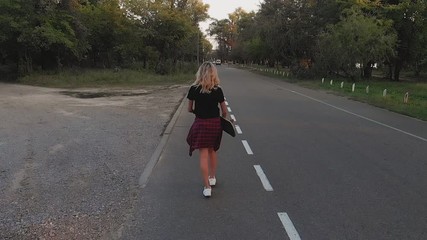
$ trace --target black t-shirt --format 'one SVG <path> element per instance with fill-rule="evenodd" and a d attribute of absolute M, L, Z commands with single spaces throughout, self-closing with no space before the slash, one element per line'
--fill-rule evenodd
<path fill-rule="evenodd" d="M 222 89 L 218 86 L 212 89 L 210 93 L 200 93 L 201 86 L 196 86 L 192 85 L 187 95 L 187 99 L 195 101 L 195 105 L 194 112 L 198 118 L 212 118 L 219 117 L 220 115 L 218 104 L 224 102 L 224 95 Z"/>

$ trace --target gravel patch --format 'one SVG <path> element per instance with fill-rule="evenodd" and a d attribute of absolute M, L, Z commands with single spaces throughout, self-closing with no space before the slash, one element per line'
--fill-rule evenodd
<path fill-rule="evenodd" d="M 159 143 L 163 132 L 187 90 L 187 86 L 149 87 L 142 89 L 79 89 L 74 91 L 7 84 L 0 84 L 0 114 L 2 123 L 0 129 L 0 239 L 120 239 L 122 230 L 133 213 L 140 191 L 138 179 L 148 161 Z"/>

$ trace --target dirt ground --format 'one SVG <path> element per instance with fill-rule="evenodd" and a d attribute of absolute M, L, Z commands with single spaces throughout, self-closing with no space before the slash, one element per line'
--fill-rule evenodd
<path fill-rule="evenodd" d="M 81 89 L 75 90 L 53 89 L 0 83 L 0 239 L 121 239 L 122 231 L 134 209 L 139 192 L 138 179 L 160 140 L 163 131 L 187 91 L 187 86 L 173 86 L 149 87 L 142 89 Z"/>

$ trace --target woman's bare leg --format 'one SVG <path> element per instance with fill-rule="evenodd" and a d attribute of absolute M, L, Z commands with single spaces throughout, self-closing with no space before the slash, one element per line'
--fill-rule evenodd
<path fill-rule="evenodd" d="M 209 181 L 208 182 L 209 170 L 209 149 L 207 148 L 201 148 L 200 150 L 199 148 L 200 160 L 200 168 L 204 185 L 206 188 L 210 188 Z"/>
<path fill-rule="evenodd" d="M 216 176 L 217 160 L 217 155 L 216 150 L 215 152 L 213 148 L 209 148 L 209 175 L 210 177 L 214 177 Z"/>

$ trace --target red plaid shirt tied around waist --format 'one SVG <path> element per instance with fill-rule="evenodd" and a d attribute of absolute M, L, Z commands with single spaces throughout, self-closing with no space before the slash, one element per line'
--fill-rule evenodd
<path fill-rule="evenodd" d="M 221 141 L 222 135 L 221 121 L 219 117 L 217 118 L 212 118 L 204 119 L 195 117 L 196 118 L 191 127 L 188 134 L 187 138 L 187 142 L 190 146 L 189 153 L 190 157 L 195 149 L 206 148 L 212 148 L 216 151 L 219 149 Z"/>

